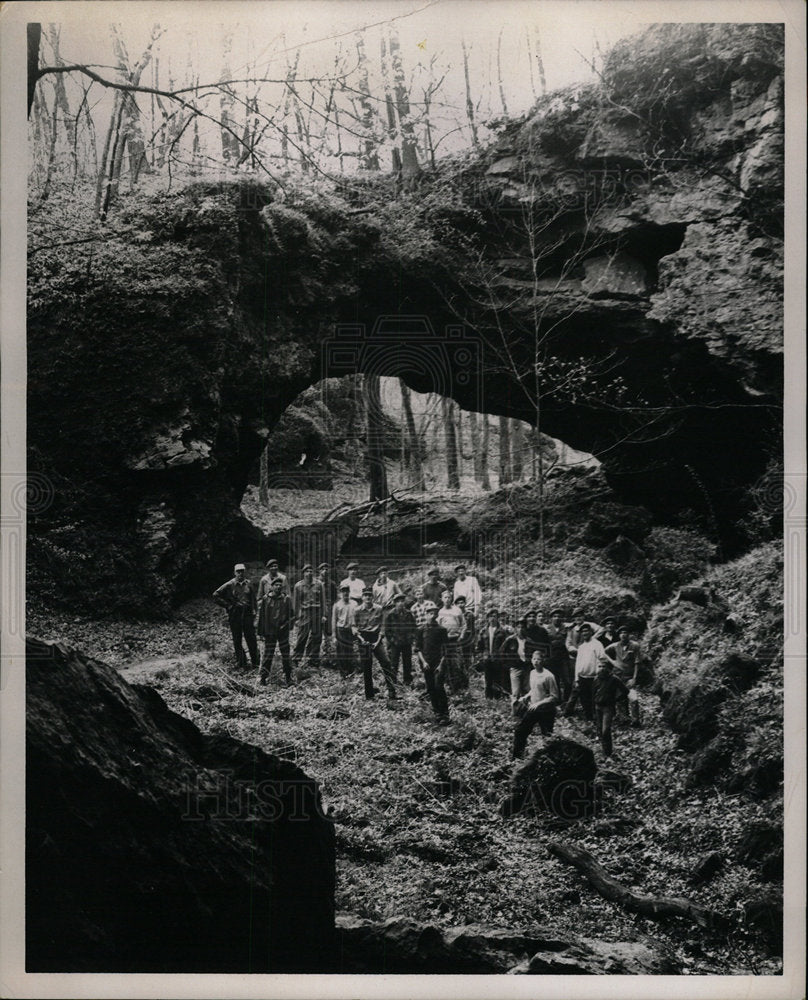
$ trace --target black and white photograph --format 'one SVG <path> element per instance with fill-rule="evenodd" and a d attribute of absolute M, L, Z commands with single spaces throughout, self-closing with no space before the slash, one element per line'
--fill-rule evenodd
<path fill-rule="evenodd" d="M 802 997 L 804 989 L 805 438 L 804 433 L 805 8 L 798 3 L 664 4 L 446 0 L 22 3 L 3 7 L 3 59 L 15 62 L 3 75 L 3 880 L 3 996 L 629 996 Z"/>

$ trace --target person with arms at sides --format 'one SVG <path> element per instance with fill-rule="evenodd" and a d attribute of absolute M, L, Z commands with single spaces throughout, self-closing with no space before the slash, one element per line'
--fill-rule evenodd
<path fill-rule="evenodd" d="M 452 592 L 446 588 L 442 595 L 442 602 L 437 615 L 437 623 L 446 629 L 448 638 L 445 659 L 446 675 L 451 690 L 456 691 L 462 686 L 460 656 L 460 643 L 465 625 L 465 616 L 453 602 Z"/>
<path fill-rule="evenodd" d="M 355 610 L 353 631 L 359 647 L 359 656 L 363 672 L 365 697 L 367 701 L 374 698 L 376 691 L 373 684 L 372 663 L 374 656 L 381 667 L 387 690 L 387 697 L 390 702 L 397 697 L 389 661 L 382 640 L 383 613 L 381 607 L 373 603 L 373 588 L 365 587 L 363 594 L 363 604 Z"/>
<path fill-rule="evenodd" d="M 385 613 L 389 612 L 393 607 L 395 597 L 401 593 L 400 589 L 397 583 L 389 578 L 386 567 L 382 566 L 377 572 L 376 580 L 372 587 L 373 593 L 373 602 L 379 605 Z"/>
<path fill-rule="evenodd" d="M 437 607 L 435 602 L 429 602 L 425 599 L 423 587 L 418 586 L 415 590 L 415 599 L 409 608 L 415 618 L 417 628 L 422 628 L 426 621 L 426 612 L 430 603 Z"/>
<path fill-rule="evenodd" d="M 259 604 L 266 597 L 271 593 L 273 581 L 278 578 L 281 582 L 283 591 L 291 597 L 291 590 L 286 575 L 279 571 L 278 559 L 270 558 L 266 563 L 265 567 L 267 571 L 261 578 L 259 584 L 258 595 L 257 599 Z"/>
<path fill-rule="evenodd" d="M 498 610 L 492 608 L 487 614 L 487 624 L 479 630 L 476 643 L 476 650 L 479 657 L 476 666 L 476 670 L 482 670 L 485 681 L 485 698 L 490 699 L 501 698 L 507 691 L 509 686 L 507 658 L 504 648 L 509 638 L 508 634 L 500 627 Z"/>
<path fill-rule="evenodd" d="M 475 642 L 474 625 L 474 616 L 466 611 L 466 600 L 461 594 L 455 601 L 455 605 L 463 617 L 463 625 L 458 643 L 457 657 L 458 677 L 458 685 L 463 688 L 468 688 L 472 656 Z"/>
<path fill-rule="evenodd" d="M 356 606 L 350 598 L 350 591 L 347 584 L 343 584 L 340 589 L 340 599 L 333 605 L 331 620 L 332 635 L 334 636 L 337 665 L 342 675 L 346 676 L 353 673 L 355 669 L 354 650 L 355 636 L 354 631 Z"/>
<path fill-rule="evenodd" d="M 442 601 L 442 595 L 447 586 L 439 578 L 439 571 L 435 566 L 427 572 L 428 581 L 423 587 L 424 599 L 433 602 L 437 608 L 440 608 Z"/>
<path fill-rule="evenodd" d="M 428 695 L 439 725 L 449 725 L 449 706 L 444 684 L 446 648 L 448 644 L 448 636 L 445 628 L 437 623 L 438 608 L 430 602 L 427 612 L 426 624 L 417 630 L 415 644 L 415 651 L 423 672 Z"/>
<path fill-rule="evenodd" d="M 472 628 L 474 624 L 474 617 L 482 606 L 482 592 L 476 576 L 468 575 L 465 564 L 459 564 L 455 569 L 456 578 L 453 589 L 453 598 L 455 602 L 460 595 L 466 599 L 466 613 L 472 616 Z"/>
<path fill-rule="evenodd" d="M 325 633 L 331 635 L 331 610 L 334 604 L 338 600 L 339 594 L 338 586 L 332 575 L 330 565 L 324 561 L 318 567 L 318 574 L 317 579 L 322 583 L 325 596 L 326 622 Z"/>
<path fill-rule="evenodd" d="M 349 596 L 356 606 L 362 605 L 363 599 L 363 592 L 365 588 L 364 582 L 358 576 L 359 565 L 355 562 L 352 562 L 347 565 L 348 576 L 340 582 L 340 591 L 346 584 L 349 588 Z"/>
<path fill-rule="evenodd" d="M 502 656 L 507 669 L 508 681 L 506 688 L 510 690 L 512 711 L 512 715 L 517 715 L 526 706 L 525 697 L 529 692 L 529 679 L 531 668 L 531 657 L 536 645 L 527 633 L 527 617 L 521 617 L 516 621 L 517 632 L 506 637 L 502 647 Z"/>
<path fill-rule="evenodd" d="M 614 675 L 611 661 L 606 657 L 598 669 L 593 686 L 593 698 L 597 733 L 606 760 L 610 759 L 613 753 L 612 736 L 612 727 L 617 699 L 627 697 L 628 689 L 621 679 Z"/>
<path fill-rule="evenodd" d="M 293 589 L 293 611 L 297 624 L 297 633 L 294 652 L 295 659 L 299 663 L 304 654 L 309 665 L 315 668 L 319 665 L 320 649 L 324 624 L 326 618 L 325 595 L 323 584 L 314 578 L 312 564 L 306 564 L 303 568 L 303 579 L 296 583 Z"/>
<path fill-rule="evenodd" d="M 594 636 L 600 641 L 604 648 L 618 641 L 618 634 L 615 616 L 609 615 L 604 618 L 602 627 L 598 630 L 596 630 Z"/>
<path fill-rule="evenodd" d="M 551 736 L 553 731 L 559 694 L 554 675 L 546 667 L 549 656 L 549 645 L 544 644 L 532 652 L 532 669 L 530 675 L 530 690 L 528 695 L 522 696 L 526 701 L 529 697 L 530 704 L 526 713 L 515 727 L 512 757 L 516 759 L 522 756 L 529 736 L 537 724 L 540 728 L 542 736 Z"/>
<path fill-rule="evenodd" d="M 624 709 L 632 728 L 641 728 L 639 698 L 636 688 L 641 657 L 640 643 L 630 638 L 630 631 L 627 625 L 621 625 L 618 630 L 618 641 L 605 647 L 605 653 L 613 665 L 614 676 L 623 682 L 627 692 L 625 696 L 618 696 L 618 702 Z"/>
<path fill-rule="evenodd" d="M 258 649 L 254 623 L 257 606 L 256 589 L 246 576 L 246 565 L 238 562 L 234 567 L 234 577 L 218 588 L 212 596 L 215 602 L 226 609 L 235 653 L 237 669 L 246 669 L 246 658 L 242 642 L 246 642 L 253 668 L 257 669 L 259 665 Z"/>
<path fill-rule="evenodd" d="M 594 720 L 593 692 L 595 678 L 600 664 L 608 661 L 603 647 L 599 640 L 594 638 L 592 627 L 584 621 L 579 630 L 579 643 L 577 647 L 573 691 L 565 707 L 564 714 L 570 716 L 580 698 L 585 719 L 590 722 Z"/>
<path fill-rule="evenodd" d="M 556 608 L 551 613 L 550 622 L 544 626 L 549 639 L 550 653 L 547 668 L 555 675 L 562 703 L 568 700 L 572 689 L 573 665 L 566 643 L 568 631 L 568 627 L 564 622 L 564 613 L 562 609 Z"/>
<path fill-rule="evenodd" d="M 412 687 L 412 645 L 417 627 L 415 617 L 405 606 L 405 596 L 399 592 L 394 598 L 394 607 L 387 612 L 384 618 L 384 634 L 394 682 L 398 682 L 398 664 L 402 663 L 404 685 Z"/>
<path fill-rule="evenodd" d="M 262 685 L 266 685 L 270 677 L 276 644 L 280 651 L 286 686 L 292 685 L 292 665 L 290 651 L 290 632 L 293 616 L 291 601 L 280 577 L 275 577 L 272 583 L 270 594 L 259 604 L 257 633 L 264 641 L 259 671 L 259 680 Z"/>

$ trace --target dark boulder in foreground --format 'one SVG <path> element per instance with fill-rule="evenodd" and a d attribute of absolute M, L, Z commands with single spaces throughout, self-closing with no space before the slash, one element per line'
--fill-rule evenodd
<path fill-rule="evenodd" d="M 351 914 L 338 914 L 336 923 L 339 963 L 337 971 L 355 974 L 614 974 L 664 974 L 678 972 L 675 962 L 662 951 L 637 942 L 606 942 L 545 937 L 478 925 L 444 928 L 401 917 L 394 917 L 378 923 L 361 919 Z"/>
<path fill-rule="evenodd" d="M 335 837 L 332 824 L 322 816 L 318 786 L 295 765 L 226 736 L 205 736 L 189 721 L 171 712 L 153 689 L 128 685 L 111 667 L 62 646 L 31 639 L 27 642 L 26 965 L 28 972 L 318 972 L 331 966 L 334 928 Z"/>
<path fill-rule="evenodd" d="M 540 746 L 524 763 L 517 767 L 511 780 L 510 793 L 500 806 L 500 813 L 506 818 L 522 812 L 551 813 L 563 819 L 574 820 L 590 815 L 595 809 L 595 779 L 597 771 L 594 755 L 591 749 L 568 739 L 555 738 Z"/>

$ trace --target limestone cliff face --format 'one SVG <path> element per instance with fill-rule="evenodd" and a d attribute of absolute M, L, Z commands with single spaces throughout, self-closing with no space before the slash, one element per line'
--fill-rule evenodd
<path fill-rule="evenodd" d="M 782 392 L 782 29 L 775 25 L 662 25 L 620 44 L 597 84 L 547 95 L 526 118 L 508 123 L 490 147 L 446 166 L 393 204 L 374 188 L 335 195 L 312 191 L 284 201 L 272 187 L 253 184 L 197 188 L 131 203 L 99 242 L 78 247 L 68 259 L 42 251 L 31 258 L 29 308 L 29 468 L 53 479 L 57 502 L 31 522 L 30 585 L 51 597 L 156 609 L 226 571 L 234 559 L 261 555 L 240 531 L 237 510 L 250 468 L 287 404 L 319 378 L 362 368 L 405 377 L 414 389 L 446 392 L 465 406 L 534 419 L 535 411 L 513 377 L 534 364 L 537 336 L 542 356 L 542 430 L 600 458 L 609 482 L 627 502 L 645 504 L 663 519 L 692 509 L 731 545 L 747 492 L 779 450 Z"/>

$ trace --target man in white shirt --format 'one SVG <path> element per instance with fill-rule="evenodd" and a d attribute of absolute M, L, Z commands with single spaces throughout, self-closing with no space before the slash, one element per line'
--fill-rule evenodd
<path fill-rule="evenodd" d="M 453 590 L 453 601 L 460 596 L 466 597 L 466 613 L 475 616 L 482 606 L 482 592 L 476 576 L 468 575 L 465 564 L 459 564 L 455 569 L 456 577 Z"/>
<path fill-rule="evenodd" d="M 355 604 L 351 600 L 348 586 L 344 583 L 340 590 L 340 597 L 333 607 L 331 615 L 332 633 L 334 637 L 336 657 L 339 670 L 344 676 L 353 673 L 355 669 L 354 648 L 355 637 L 353 630 L 355 623 Z"/>
<path fill-rule="evenodd" d="M 532 669 L 530 676 L 530 693 L 524 696 L 525 700 L 530 699 L 530 707 L 525 715 L 515 727 L 512 755 L 514 759 L 522 756 L 529 735 L 538 724 L 544 737 L 552 734 L 559 695 L 556 679 L 546 666 L 549 655 L 549 645 L 543 644 L 532 652 Z"/>
<path fill-rule="evenodd" d="M 579 642 L 577 647 L 573 691 L 565 706 L 564 715 L 570 715 L 580 699 L 586 721 L 592 722 L 594 718 L 593 689 L 599 666 L 609 660 L 601 643 L 593 637 L 593 627 L 585 621 L 578 629 Z"/>
<path fill-rule="evenodd" d="M 465 616 L 453 602 L 452 592 L 446 589 L 442 595 L 442 607 L 438 610 L 437 623 L 446 630 L 448 638 L 446 645 L 445 662 L 446 675 L 452 691 L 457 691 L 462 685 L 462 668 L 460 662 L 460 642 L 464 638 Z"/>
<path fill-rule="evenodd" d="M 363 581 L 357 576 L 359 567 L 356 562 L 348 563 L 348 576 L 340 582 L 340 590 L 347 585 L 349 589 L 349 597 L 356 607 L 362 605 L 362 597 L 365 586 Z"/>

